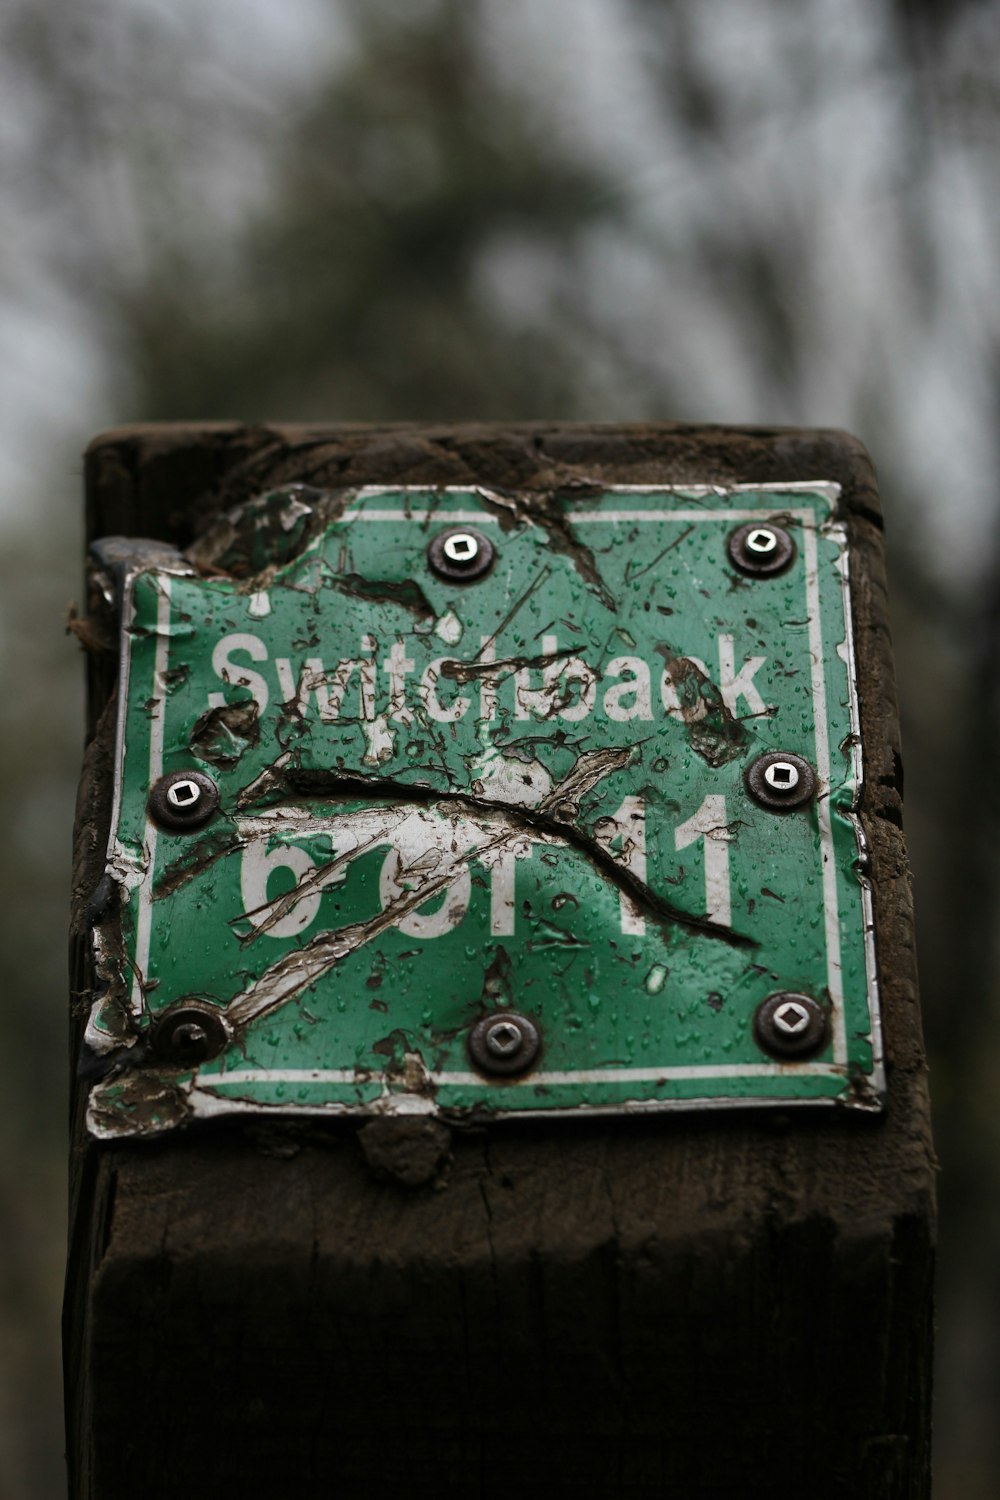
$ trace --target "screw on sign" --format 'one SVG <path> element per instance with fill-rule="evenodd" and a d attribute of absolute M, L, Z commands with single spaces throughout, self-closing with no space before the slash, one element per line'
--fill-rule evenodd
<path fill-rule="evenodd" d="M 191 778 L 184 778 L 169 785 L 166 793 L 167 801 L 176 809 L 183 812 L 194 807 L 201 798 L 202 794 L 201 788 Z"/>
<path fill-rule="evenodd" d="M 745 775 L 746 788 L 757 803 L 773 811 L 785 812 L 801 808 L 811 801 L 816 792 L 817 780 L 814 769 L 805 758 L 792 752 L 774 751 L 761 756 L 750 765 Z"/>
<path fill-rule="evenodd" d="M 149 796 L 149 813 L 152 820 L 165 829 L 177 831 L 195 831 L 208 822 L 219 806 L 219 792 L 217 784 L 201 771 L 178 771 L 162 777 L 153 786 Z"/>
<path fill-rule="evenodd" d="M 764 559 L 774 553 L 778 545 L 778 539 L 776 533 L 771 528 L 760 528 L 749 532 L 746 542 L 747 549 Z"/>
<path fill-rule="evenodd" d="M 808 1026 L 810 1017 L 806 1008 L 797 1002 L 789 1001 L 776 1009 L 774 1015 L 774 1023 L 777 1029 L 791 1037 L 797 1036 Z"/>
<path fill-rule="evenodd" d="M 185 1021 L 175 1027 L 171 1035 L 172 1051 L 179 1057 L 199 1058 L 206 1055 L 208 1048 L 208 1037 L 204 1024 L 199 1021 Z"/>
<path fill-rule="evenodd" d="M 468 1046 L 472 1062 L 485 1074 L 511 1075 L 523 1073 L 530 1069 L 538 1057 L 541 1044 L 540 1031 L 535 1021 L 524 1015 L 511 1012 L 485 1016 L 470 1030 Z"/>
<path fill-rule="evenodd" d="M 446 557 L 452 562 L 460 566 L 468 566 L 474 563 L 479 551 L 479 545 L 474 535 L 467 533 L 458 532 L 448 536 L 443 543 L 443 550 Z"/>
<path fill-rule="evenodd" d="M 216 1010 L 208 1004 L 188 1001 L 163 1014 L 155 1026 L 152 1034 L 153 1054 L 160 1060 L 177 1064 L 189 1064 L 207 1061 L 220 1053 L 230 1041 L 228 1029 Z"/>
<path fill-rule="evenodd" d="M 783 573 L 792 563 L 796 555 L 795 545 L 788 530 L 774 524 L 762 525 L 752 522 L 743 525 L 731 534 L 728 541 L 728 552 L 730 559 L 741 572 L 753 577 L 766 578 Z"/>
<path fill-rule="evenodd" d="M 490 571 L 495 559 L 495 550 L 491 541 L 480 531 L 470 528 L 448 530 L 437 534 L 432 540 L 428 549 L 428 560 L 433 571 L 441 577 L 460 582 L 470 582 L 482 577 Z"/>
<path fill-rule="evenodd" d="M 799 1058 L 817 1053 L 826 1042 L 828 1035 L 828 1020 L 826 1012 L 811 996 L 791 993 L 779 993 L 769 997 L 758 1009 L 754 1021 L 754 1031 L 757 1042 L 765 1051 L 780 1057 Z"/>
<path fill-rule="evenodd" d="M 780 793 L 793 793 L 797 787 L 800 779 L 798 769 L 790 761 L 777 761 L 769 764 L 764 771 L 764 778 L 768 786 L 774 791 Z"/>
<path fill-rule="evenodd" d="M 509 1022 L 497 1022 L 488 1029 L 486 1039 L 487 1048 L 495 1055 L 505 1059 L 522 1046 L 521 1034 L 517 1027 Z"/>

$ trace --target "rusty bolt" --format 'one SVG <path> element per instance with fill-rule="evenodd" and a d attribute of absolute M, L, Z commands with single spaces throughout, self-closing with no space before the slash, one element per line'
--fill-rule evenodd
<path fill-rule="evenodd" d="M 440 576 L 455 581 L 471 581 L 484 575 L 492 566 L 495 556 L 495 550 L 491 542 L 484 534 L 472 528 L 450 528 L 440 533 L 432 539 L 428 551 L 428 558 L 431 568 Z"/>
<path fill-rule="evenodd" d="M 468 1043 L 471 1060 L 480 1071 L 488 1074 L 509 1076 L 526 1072 L 534 1063 L 540 1050 L 541 1040 L 539 1029 L 532 1019 L 512 1012 L 490 1014 L 480 1019 L 470 1033 Z"/>
<path fill-rule="evenodd" d="M 751 764 L 745 774 L 745 783 L 750 794 L 759 804 L 773 811 L 783 812 L 801 807 L 811 800 L 816 790 L 816 777 L 812 767 L 804 758 L 792 752 L 774 751 L 761 756 Z"/>
<path fill-rule="evenodd" d="M 789 533 L 783 528 L 771 522 L 763 523 L 754 522 L 742 526 L 732 533 L 728 540 L 728 550 L 730 559 L 739 570 L 749 575 L 768 576 L 778 574 L 788 567 L 795 555 L 795 545 Z"/>
<path fill-rule="evenodd" d="M 152 1038 L 153 1051 L 158 1061 L 175 1066 L 193 1066 L 217 1056 L 229 1043 L 229 1033 L 225 1022 L 217 1009 L 203 1002 L 184 1001 L 163 1014 L 156 1023 Z"/>
<path fill-rule="evenodd" d="M 823 1007 L 810 996 L 792 992 L 780 992 L 766 999 L 757 1010 L 754 1020 L 754 1034 L 759 1046 L 774 1056 L 798 1059 L 814 1055 L 826 1044 L 828 1031 L 827 1014 Z"/>
<path fill-rule="evenodd" d="M 184 771 L 172 773 L 160 779 L 151 789 L 148 805 L 150 817 L 161 827 L 174 831 L 188 831 L 202 827 L 212 816 L 219 806 L 219 790 L 212 779 L 200 771 Z"/>

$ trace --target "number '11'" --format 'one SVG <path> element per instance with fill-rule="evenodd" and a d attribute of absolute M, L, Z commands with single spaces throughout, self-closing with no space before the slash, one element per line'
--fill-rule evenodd
<path fill-rule="evenodd" d="M 704 839 L 705 916 L 708 920 L 723 926 L 731 926 L 731 904 L 729 850 L 730 832 L 727 825 L 725 798 L 722 794 L 709 794 L 694 814 L 675 828 L 675 850 L 681 851 Z M 598 841 L 641 881 L 645 882 L 647 874 L 645 811 L 642 798 L 631 796 L 625 799 L 615 814 L 599 823 L 595 832 Z M 621 896 L 621 925 L 623 933 L 640 934 L 645 931 L 645 921 L 636 903 L 624 891 Z"/>

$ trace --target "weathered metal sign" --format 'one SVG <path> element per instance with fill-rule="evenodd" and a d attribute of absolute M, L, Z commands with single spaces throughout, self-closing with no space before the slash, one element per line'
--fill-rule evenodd
<path fill-rule="evenodd" d="M 386 488 L 327 494 L 292 486 L 241 507 L 188 555 L 116 540 L 98 546 L 99 574 L 121 608 L 122 646 L 116 798 L 106 880 L 93 910 L 98 991 L 86 1037 L 95 1075 L 88 1120 L 96 1136 L 154 1132 L 215 1112 L 440 1112 L 447 1117 L 829 1102 L 877 1108 L 882 1085 L 870 902 L 856 802 L 862 773 L 844 533 L 835 484 L 585 489 L 539 502 L 477 490 Z"/>

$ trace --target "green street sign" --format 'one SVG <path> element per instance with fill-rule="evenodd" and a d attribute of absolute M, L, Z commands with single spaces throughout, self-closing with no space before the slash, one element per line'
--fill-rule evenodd
<path fill-rule="evenodd" d="M 327 494 L 294 485 L 241 506 L 188 554 L 116 538 L 97 546 L 99 577 L 118 593 L 123 628 L 116 793 L 105 883 L 93 909 L 97 993 L 86 1036 L 93 1074 L 88 1127 L 99 1138 L 161 1131 L 192 1118 L 234 1111 L 328 1114 L 440 1113 L 444 1118 L 823 1103 L 878 1109 L 883 1088 L 867 860 L 856 805 L 862 776 L 845 535 L 836 484 L 768 486 L 579 488 L 542 500 L 469 489 L 374 488 Z"/>

